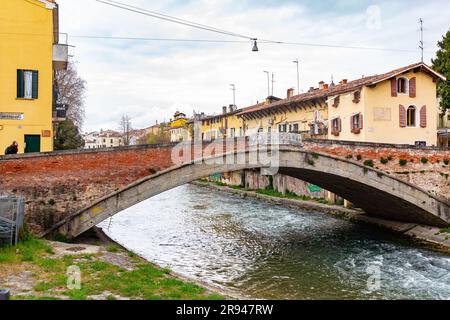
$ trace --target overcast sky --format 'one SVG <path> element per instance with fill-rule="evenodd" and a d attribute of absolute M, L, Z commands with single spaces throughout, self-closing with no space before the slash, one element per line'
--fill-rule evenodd
<path fill-rule="evenodd" d="M 178 25 L 105 5 L 94 0 L 58 0 L 60 7 L 60 31 L 69 34 L 69 43 L 75 47 L 70 50 L 77 62 L 80 75 L 87 81 L 86 118 L 84 130 L 117 129 L 121 115 L 128 113 L 135 128 L 143 128 L 152 125 L 157 121 L 169 120 L 178 109 L 192 116 L 193 110 L 212 114 L 221 112 L 221 106 L 233 103 L 230 83 L 236 84 L 236 104 L 240 107 L 249 106 L 267 97 L 267 80 L 264 69 L 275 73 L 274 95 L 285 98 L 288 87 L 297 87 L 295 59 L 300 58 L 300 88 L 305 90 L 323 80 L 329 83 L 333 74 L 336 83 L 344 78 L 353 79 L 382 72 L 420 61 L 420 54 L 417 48 L 420 36 L 418 20 L 423 17 L 425 25 L 425 63 L 431 63 L 438 41 L 449 28 L 450 0 L 376 1 L 346 0 L 337 1 L 289 0 L 117 0 L 136 6 L 257 38 L 291 42 L 412 50 L 412 52 L 398 52 L 271 44 L 259 44 L 259 52 L 251 52 L 251 43 L 187 43 L 89 39 L 73 37 L 79 35 L 160 38 L 243 40 Z"/>

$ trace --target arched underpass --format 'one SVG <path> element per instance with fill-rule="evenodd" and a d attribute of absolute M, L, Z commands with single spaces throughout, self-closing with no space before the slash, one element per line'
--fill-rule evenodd
<path fill-rule="evenodd" d="M 431 195 L 424 190 L 387 174 L 352 161 L 320 153 L 312 153 L 299 147 L 289 146 L 280 146 L 277 156 L 277 160 L 280 173 L 301 179 L 315 184 L 339 195 L 351 201 L 370 215 L 386 219 L 444 227 L 448 226 L 450 222 L 450 205 L 448 200 Z M 66 218 L 45 233 L 58 232 L 71 237 L 76 237 L 104 220 L 136 204 L 160 193 L 212 174 L 250 169 L 258 169 L 266 167 L 261 164 L 254 164 L 250 155 L 253 151 L 243 151 L 209 158 L 197 163 L 191 162 L 176 166 L 144 178 L 120 190 L 100 199 L 90 206 Z"/>

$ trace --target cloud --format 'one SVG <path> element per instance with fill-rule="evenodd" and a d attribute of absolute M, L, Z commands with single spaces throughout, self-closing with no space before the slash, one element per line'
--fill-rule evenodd
<path fill-rule="evenodd" d="M 130 114 L 135 127 L 145 127 L 170 118 L 177 109 L 191 115 L 194 109 L 211 114 L 220 112 L 221 106 L 232 103 L 231 82 L 237 86 L 237 106 L 244 107 L 264 99 L 267 94 L 267 81 L 263 69 L 275 72 L 275 95 L 285 97 L 288 87 L 296 87 L 296 72 L 293 59 L 300 58 L 301 88 L 305 90 L 323 80 L 329 82 L 332 74 L 336 80 L 384 72 L 419 60 L 419 51 L 412 53 L 357 50 L 259 43 L 260 52 L 251 52 L 251 43 L 179 43 L 68 38 L 76 47 L 72 50 L 81 75 L 88 82 L 86 130 L 117 127 L 122 114 Z M 419 36 L 417 20 L 421 17 L 425 20 L 426 34 L 426 62 L 430 62 L 437 42 L 449 28 L 447 16 L 437 13 L 450 11 L 450 4 L 446 1 L 428 1 L 425 5 L 418 1 L 319 1 L 250 1 L 215 0 L 177 1 L 122 0 L 141 7 L 258 38 L 298 42 L 389 48 L 416 49 Z M 103 5 L 92 0 L 60 0 L 60 30 L 71 35 L 94 35 L 171 38 L 231 39 L 224 36 L 173 24 Z M 381 20 L 377 29 L 369 28 L 367 8 L 372 5 L 379 7 Z"/>

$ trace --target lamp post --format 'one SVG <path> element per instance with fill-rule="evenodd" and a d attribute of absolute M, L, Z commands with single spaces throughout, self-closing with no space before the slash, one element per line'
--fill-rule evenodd
<path fill-rule="evenodd" d="M 299 60 L 298 58 L 294 61 L 292 62 L 295 63 L 297 68 L 297 94 L 300 94 L 299 81 Z"/>
<path fill-rule="evenodd" d="M 233 92 L 233 109 L 236 105 L 236 100 L 235 102 L 236 95 L 235 97 L 236 88 L 234 84 L 230 84 L 231 88 L 231 89 Z"/>

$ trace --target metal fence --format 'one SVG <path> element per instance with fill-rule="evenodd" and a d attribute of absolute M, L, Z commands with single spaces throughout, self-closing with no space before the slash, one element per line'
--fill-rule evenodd
<path fill-rule="evenodd" d="M 0 196 L 0 246 L 11 245 L 16 245 L 19 239 L 19 231 L 23 224 L 24 218 L 24 199 L 19 197 L 7 196 Z"/>

